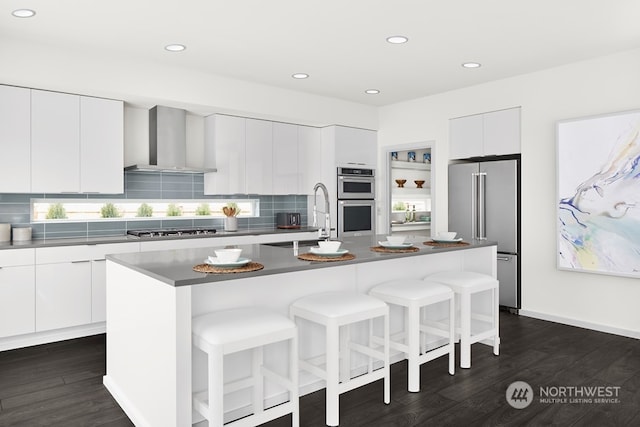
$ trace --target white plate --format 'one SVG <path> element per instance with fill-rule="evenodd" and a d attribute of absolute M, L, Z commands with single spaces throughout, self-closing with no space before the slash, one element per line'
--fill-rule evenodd
<path fill-rule="evenodd" d="M 234 262 L 222 262 L 218 260 L 214 257 L 210 257 L 204 261 L 206 264 L 217 267 L 224 268 L 230 268 L 242 266 L 247 264 L 252 260 L 245 258 L 240 258 Z"/>
<path fill-rule="evenodd" d="M 387 241 L 378 241 L 379 245 L 385 248 L 394 249 L 404 249 L 412 247 L 414 245 L 411 243 L 404 243 L 399 245 L 395 245 L 390 243 Z"/>
<path fill-rule="evenodd" d="M 463 238 L 451 239 L 443 239 L 433 238 L 432 240 L 437 243 L 455 243 L 460 242 L 464 239 Z"/>
<path fill-rule="evenodd" d="M 338 249 L 338 251 L 334 252 L 326 252 L 322 250 L 318 247 L 311 247 L 309 251 L 310 253 L 321 256 L 330 257 L 338 257 L 343 255 L 349 252 L 347 249 Z"/>

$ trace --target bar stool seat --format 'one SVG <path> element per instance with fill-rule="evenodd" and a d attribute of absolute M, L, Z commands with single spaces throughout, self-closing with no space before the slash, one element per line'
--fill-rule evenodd
<path fill-rule="evenodd" d="M 326 424 L 330 426 L 339 426 L 339 395 L 366 384 L 382 379 L 384 380 L 384 401 L 387 405 L 390 401 L 389 364 L 389 308 L 385 302 L 370 296 L 353 292 L 325 292 L 304 297 L 294 302 L 290 307 L 290 315 L 293 320 L 302 319 L 324 326 L 326 331 L 325 368 L 312 359 L 299 361 L 300 368 L 326 381 Z M 366 355 L 369 361 L 366 373 L 351 379 L 351 351 Z M 351 341 L 350 326 L 356 322 L 368 321 L 369 335 L 367 344 Z M 382 338 L 382 350 L 372 341 L 373 321 L 377 318 L 383 318 L 384 330 Z M 382 361 L 382 367 L 374 370 L 373 359 Z"/>
<path fill-rule="evenodd" d="M 208 354 L 208 391 L 193 394 L 193 408 L 209 421 L 209 426 L 247 427 L 258 425 L 290 413 L 292 414 L 292 426 L 297 427 L 299 423 L 298 380 L 297 329 L 295 323 L 285 316 L 255 306 L 209 313 L 192 318 L 192 334 L 193 346 Z M 223 401 L 225 392 L 235 391 L 253 387 L 252 400 L 253 414 L 225 424 Z M 238 352 L 252 349 L 252 373 L 249 377 L 225 384 L 223 379 L 224 369 L 223 363 L 225 355 Z M 286 378 L 263 365 L 263 346 L 289 340 L 289 373 Z M 281 386 L 289 392 L 289 401 L 265 410 L 264 406 L 264 383 L 265 379 Z"/>
<path fill-rule="evenodd" d="M 455 314 L 454 293 L 450 288 L 442 284 L 415 279 L 409 280 L 395 280 L 379 284 L 369 291 L 371 295 L 388 303 L 402 307 L 405 315 L 405 322 L 403 331 L 390 337 L 390 347 L 404 353 L 408 361 L 408 389 L 411 393 L 420 391 L 420 365 L 447 354 L 449 358 L 449 372 L 452 376 L 455 370 L 454 323 Z M 441 303 L 446 303 L 448 312 L 445 320 L 428 318 L 427 311 L 431 309 L 436 310 Z M 427 350 L 427 333 L 429 337 L 435 336 L 441 339 L 434 342 L 435 348 Z M 421 346 L 421 337 L 425 338 Z"/>
<path fill-rule="evenodd" d="M 432 274 L 423 279 L 432 282 L 438 282 L 449 286 L 455 293 L 457 306 L 459 311 L 456 316 L 456 331 L 460 336 L 460 368 L 471 368 L 471 345 L 477 342 L 490 341 L 495 355 L 499 355 L 499 281 L 492 276 L 480 273 L 467 271 L 444 271 Z M 491 292 L 491 299 L 489 312 L 472 311 L 471 301 L 472 295 L 484 292 Z"/>

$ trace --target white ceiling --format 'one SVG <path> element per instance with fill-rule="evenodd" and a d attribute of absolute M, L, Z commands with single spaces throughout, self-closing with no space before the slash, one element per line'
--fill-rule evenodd
<path fill-rule="evenodd" d="M 0 5 L 0 43 L 9 43 L 13 40 L 48 44 L 80 51 L 89 48 L 104 57 L 127 57 L 133 67 L 138 60 L 196 69 L 205 72 L 377 106 L 390 104 L 507 77 L 640 47 L 640 0 L 634 0 L 300 0 L 54 0 L 5 0 Z M 28 7 L 36 11 L 36 17 L 19 19 L 11 16 L 11 10 Z M 408 36 L 409 43 L 391 46 L 385 38 L 397 34 Z M 187 45 L 186 52 L 168 53 L 163 47 L 171 42 Z M 468 60 L 483 63 L 480 69 L 463 69 L 460 64 Z M 310 78 L 299 81 L 290 77 L 295 72 L 309 73 Z M 379 95 L 365 95 L 364 90 L 373 88 L 381 90 Z"/>

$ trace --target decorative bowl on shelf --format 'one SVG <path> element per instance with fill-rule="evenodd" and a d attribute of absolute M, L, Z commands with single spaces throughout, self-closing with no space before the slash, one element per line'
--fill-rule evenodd
<path fill-rule="evenodd" d="M 397 184 L 399 189 L 400 188 L 404 188 L 404 184 L 406 183 L 406 179 L 396 179 L 395 181 Z"/>
<path fill-rule="evenodd" d="M 416 184 L 417 188 L 423 188 L 422 185 L 426 182 L 423 180 L 415 180 L 414 183 Z"/>

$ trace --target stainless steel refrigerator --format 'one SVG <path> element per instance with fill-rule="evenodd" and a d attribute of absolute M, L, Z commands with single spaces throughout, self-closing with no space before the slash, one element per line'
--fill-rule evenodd
<path fill-rule="evenodd" d="M 467 239 L 486 239 L 498 242 L 497 251 L 497 272 L 500 285 L 500 305 L 517 310 L 521 308 L 520 285 L 520 227 L 519 169 L 520 163 L 519 158 L 512 158 L 505 160 L 498 160 L 450 164 L 449 169 L 448 194 L 449 230 L 458 232 L 458 236 Z"/>

